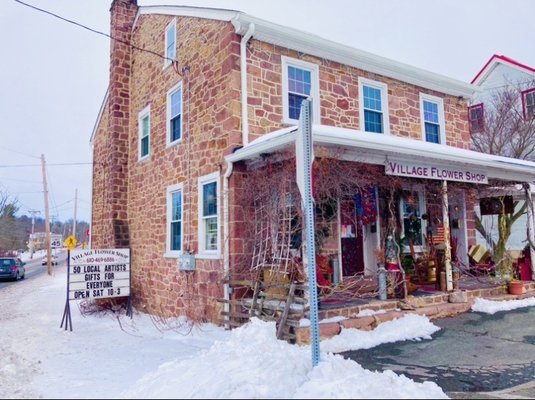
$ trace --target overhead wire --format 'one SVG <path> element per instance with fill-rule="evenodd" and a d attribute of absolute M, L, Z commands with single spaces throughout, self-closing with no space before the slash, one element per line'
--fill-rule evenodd
<path fill-rule="evenodd" d="M 74 25 L 80 27 L 89 31 L 109 38 L 116 41 L 124 44 L 136 50 L 152 54 L 163 59 L 171 62 L 177 74 L 181 75 L 178 71 L 176 64 L 176 60 L 165 56 L 157 52 L 137 46 L 128 41 L 118 38 L 108 33 L 97 30 L 75 21 L 61 16 L 49 11 L 24 2 L 20 0 L 14 0 L 15 2 L 35 10 L 41 12 L 59 19 L 63 21 Z"/>

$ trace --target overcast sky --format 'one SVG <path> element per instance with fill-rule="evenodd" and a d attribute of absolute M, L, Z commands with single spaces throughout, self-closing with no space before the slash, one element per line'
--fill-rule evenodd
<path fill-rule="evenodd" d="M 89 139 L 108 83 L 109 39 L 28 8 L 11 0 L 0 0 L 0 117 L 0 189 L 17 198 L 23 215 L 32 208 L 44 212 L 40 155 L 44 154 L 48 165 L 51 215 L 63 221 L 73 217 L 75 188 L 79 191 L 78 218 L 90 221 L 91 165 L 51 165 L 71 163 L 91 163 Z M 493 54 L 503 54 L 531 66 L 535 66 L 535 35 L 533 31 L 534 0 L 454 0 L 446 1 L 412 0 L 321 0 L 275 0 L 263 1 L 241 0 L 138 0 L 139 5 L 170 4 L 192 5 L 235 9 L 275 22 L 320 35 L 326 38 L 464 81 L 469 82 Z M 109 0 L 22 0 L 103 32 L 109 33 Z"/>

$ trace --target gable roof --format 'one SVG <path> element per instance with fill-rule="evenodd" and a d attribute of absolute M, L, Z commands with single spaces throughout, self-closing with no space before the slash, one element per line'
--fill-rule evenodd
<path fill-rule="evenodd" d="M 477 85 L 481 85 L 495 68 L 497 65 L 501 64 L 509 66 L 513 68 L 522 70 L 535 77 L 535 68 L 528 66 L 517 61 L 507 56 L 494 54 L 477 74 L 471 82 L 472 84 Z"/>
<path fill-rule="evenodd" d="M 184 6 L 143 6 L 138 8 L 138 12 L 133 28 L 134 29 L 140 16 L 153 14 L 195 17 L 223 21 L 232 22 L 236 33 L 243 36 L 248 30 L 250 26 L 254 25 L 253 38 L 271 44 L 280 46 L 371 72 L 442 93 L 469 98 L 480 89 L 471 84 L 374 54 L 332 41 L 304 31 L 270 22 L 238 11 L 225 9 Z"/>

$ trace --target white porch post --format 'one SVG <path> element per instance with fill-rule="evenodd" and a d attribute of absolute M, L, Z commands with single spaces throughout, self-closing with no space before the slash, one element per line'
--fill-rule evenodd
<path fill-rule="evenodd" d="M 442 183 L 442 200 L 443 222 L 444 232 L 445 254 L 445 259 L 444 261 L 446 277 L 446 291 L 453 291 L 453 283 L 451 261 L 451 251 L 450 234 L 449 213 L 448 206 L 447 181 L 443 180 Z"/>
<path fill-rule="evenodd" d="M 535 243 L 535 226 L 534 205 L 531 193 L 531 185 L 528 183 L 523 184 L 525 192 L 527 205 L 527 230 L 529 246 L 530 250 L 531 270 L 531 276 L 532 280 L 535 280 L 535 249 L 532 247 Z"/>

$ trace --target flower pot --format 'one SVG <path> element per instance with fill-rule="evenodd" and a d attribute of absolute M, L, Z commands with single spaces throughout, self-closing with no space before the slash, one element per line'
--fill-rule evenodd
<path fill-rule="evenodd" d="M 524 286 L 522 281 L 510 281 L 508 285 L 508 290 L 510 294 L 515 295 L 520 295 L 524 292 L 523 291 Z"/>

